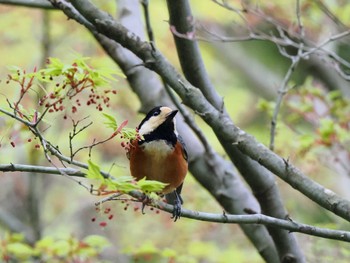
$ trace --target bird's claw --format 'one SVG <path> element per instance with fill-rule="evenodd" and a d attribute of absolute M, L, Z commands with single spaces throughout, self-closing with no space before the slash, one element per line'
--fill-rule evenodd
<path fill-rule="evenodd" d="M 174 202 L 172 216 L 171 218 L 175 220 L 173 221 L 176 222 L 181 216 L 181 202 L 182 204 L 181 200 L 178 195 L 175 196 L 177 197 Z"/>
<path fill-rule="evenodd" d="M 141 210 L 142 214 L 145 214 L 144 210 L 147 205 L 150 204 L 151 200 L 145 193 L 140 200 L 142 204 Z"/>

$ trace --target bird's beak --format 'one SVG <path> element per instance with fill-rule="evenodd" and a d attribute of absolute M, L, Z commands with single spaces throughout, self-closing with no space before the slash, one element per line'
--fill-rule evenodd
<path fill-rule="evenodd" d="M 178 110 L 174 110 L 170 112 L 169 112 L 166 117 L 167 122 L 168 121 L 171 121 L 175 116 L 178 112 Z"/>

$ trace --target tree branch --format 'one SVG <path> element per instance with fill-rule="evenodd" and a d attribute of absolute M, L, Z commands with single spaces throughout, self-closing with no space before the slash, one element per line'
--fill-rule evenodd
<path fill-rule="evenodd" d="M 0 4 L 10 5 L 27 7 L 32 8 L 36 8 L 52 10 L 56 10 L 58 8 L 56 8 L 50 3 L 46 0 L 0 0 Z"/>
<path fill-rule="evenodd" d="M 176 36 L 176 32 L 186 35 L 190 35 L 194 34 L 194 20 L 189 3 L 186 1 L 167 0 L 168 9 L 170 18 L 170 28 L 173 33 L 178 55 L 182 69 L 187 80 L 193 85 L 199 88 L 208 101 L 218 110 L 222 110 L 223 100 L 216 92 L 214 87 L 211 82 L 205 68 L 197 42 Z M 189 60 L 189 53 L 191 58 Z"/>
<path fill-rule="evenodd" d="M 343 241 L 350 242 L 350 232 L 346 231 L 329 229 L 316 227 L 310 225 L 299 223 L 295 221 L 284 219 L 279 219 L 261 214 L 241 215 L 233 215 L 224 213 L 222 214 L 218 214 L 195 211 L 182 208 L 181 217 L 208 222 L 236 224 L 261 224 L 269 226 L 281 228 L 293 232 L 297 232 L 309 235 L 325 238 Z M 0 164 L 0 171 L 5 172 L 13 172 L 17 171 L 26 172 L 31 172 L 49 174 L 62 174 L 55 169 L 51 167 L 16 164 Z M 173 206 L 162 201 L 153 200 L 149 205 L 171 214 L 173 210 Z M 84 177 L 85 173 L 73 168 L 59 168 L 63 174 L 63 172 L 72 176 Z M 119 193 L 103 199 L 96 203 L 97 206 L 104 202 L 117 200 L 121 193 Z M 135 191 L 127 193 L 138 200 L 140 200 L 145 196 L 142 192 Z"/>
<path fill-rule="evenodd" d="M 231 144 L 227 145 L 219 139 L 230 158 L 252 189 L 257 198 L 264 213 L 276 217 L 285 218 L 286 214 L 278 189 L 275 184 L 273 175 L 237 150 Z M 210 95 L 216 103 L 220 97 L 211 83 L 205 70 L 197 42 L 192 40 L 185 39 L 174 35 L 176 45 L 183 71 L 186 77 L 191 75 L 190 83 L 202 91 L 207 100 L 209 95 L 205 95 L 205 91 L 210 90 Z M 193 20 L 190 5 L 188 0 L 167 0 L 170 17 L 171 26 L 176 28 L 176 32 L 186 35 L 190 32 L 194 30 L 193 25 Z M 269 232 L 275 243 L 281 262 L 294 259 L 299 262 L 303 262 L 304 258 L 300 249 L 294 236 L 280 229 L 268 228 Z M 225 112 L 225 109 L 221 98 L 221 104 L 218 109 L 218 103 L 214 104 L 210 101 L 220 112 Z"/>
<path fill-rule="evenodd" d="M 0 171 L 5 172 L 26 172 L 35 173 L 52 174 L 61 175 L 62 173 L 66 174 L 70 176 L 85 177 L 85 173 L 73 168 L 60 168 L 58 169 L 54 167 L 41 166 L 35 165 L 15 164 L 0 164 Z"/>

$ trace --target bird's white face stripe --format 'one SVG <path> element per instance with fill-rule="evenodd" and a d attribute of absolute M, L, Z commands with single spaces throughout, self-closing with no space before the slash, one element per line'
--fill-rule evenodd
<path fill-rule="evenodd" d="M 160 125 L 165 121 L 169 113 L 173 111 L 168 107 L 161 107 L 160 110 L 160 114 L 156 116 L 153 116 L 144 123 L 143 124 L 140 128 L 139 133 L 141 135 L 145 135 L 150 133 L 153 131 Z M 175 119 L 173 119 L 174 123 L 174 127 L 175 125 Z M 176 129 L 175 132 L 176 134 Z"/>

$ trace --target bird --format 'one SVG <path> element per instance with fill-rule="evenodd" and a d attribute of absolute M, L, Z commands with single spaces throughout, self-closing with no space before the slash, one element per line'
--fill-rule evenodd
<path fill-rule="evenodd" d="M 181 196 L 181 192 L 184 180 L 188 170 L 188 157 L 185 144 L 176 129 L 176 122 L 175 117 L 178 111 L 165 106 L 157 106 L 148 112 L 144 119 L 140 123 L 137 128 L 139 137 L 130 141 L 130 146 L 127 153 L 130 163 L 130 170 L 131 174 L 136 180 L 140 180 L 144 178 L 147 180 L 155 180 L 167 184 L 164 188 L 161 193 L 166 196 L 167 200 L 172 200 L 174 207 L 171 217 L 176 221 L 181 217 L 181 206 L 183 203 Z"/>

